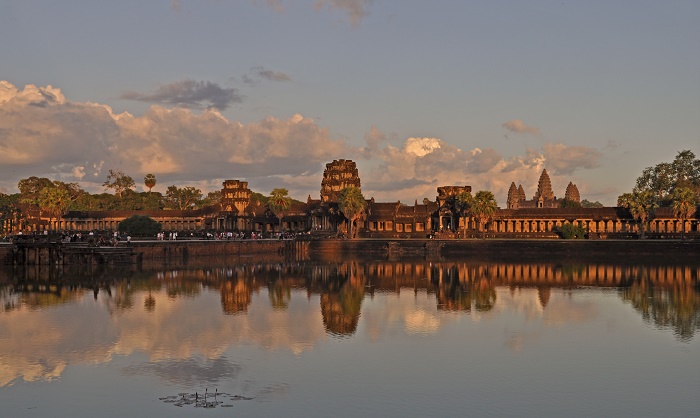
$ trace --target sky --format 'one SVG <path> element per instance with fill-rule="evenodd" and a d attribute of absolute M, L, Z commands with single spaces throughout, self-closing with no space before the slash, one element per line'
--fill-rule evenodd
<path fill-rule="evenodd" d="M 619 195 L 630 191 L 644 168 L 673 160 L 679 151 L 690 150 L 700 156 L 700 3 L 696 1 L 565 1 L 263 0 L 61 1 L 3 0 L 0 11 L 0 192 L 17 193 L 17 181 L 34 175 L 79 184 L 89 192 L 101 192 L 109 170 L 121 170 L 135 179 L 138 191 L 146 190 L 142 177 L 151 172 L 158 179 L 154 190 L 163 192 L 170 185 L 199 187 L 204 193 L 220 189 L 224 179 L 246 180 L 253 191 L 268 195 L 273 188 L 285 187 L 296 200 L 318 199 L 324 166 L 337 158 L 356 161 L 365 197 L 384 202 L 434 200 L 439 186 L 468 185 L 474 191 L 491 190 L 502 208 L 511 182 L 523 186 L 529 200 L 534 194 L 543 168 L 549 173 L 555 195 L 562 198 L 569 181 L 577 185 L 582 198 L 614 206 Z"/>

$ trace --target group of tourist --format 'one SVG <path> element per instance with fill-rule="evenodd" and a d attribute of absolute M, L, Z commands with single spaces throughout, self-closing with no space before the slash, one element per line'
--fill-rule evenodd
<path fill-rule="evenodd" d="M 170 231 L 167 236 L 169 241 L 176 240 L 177 240 L 178 234 L 176 231 Z M 165 240 L 166 234 L 165 232 L 159 232 L 157 235 L 157 241 L 161 241 Z"/>

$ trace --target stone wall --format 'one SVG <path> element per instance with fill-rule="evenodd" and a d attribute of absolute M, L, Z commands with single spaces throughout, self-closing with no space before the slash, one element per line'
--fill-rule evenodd
<path fill-rule="evenodd" d="M 529 261 L 545 260 L 549 261 L 566 260 L 628 262 L 632 263 L 653 260 L 673 262 L 697 262 L 700 256 L 700 241 L 638 240 L 520 240 L 507 239 L 437 240 L 425 240 L 378 239 L 374 240 L 336 240 L 286 241 L 272 240 L 248 241 L 218 241 L 136 242 L 132 244 L 137 262 L 186 264 L 191 261 L 208 257 L 278 257 L 286 259 L 326 258 L 331 259 L 347 256 L 390 258 L 419 257 L 430 259 L 495 260 L 503 259 Z M 0 247 L 0 259 L 3 264 L 13 264 L 13 245 L 2 243 Z"/>

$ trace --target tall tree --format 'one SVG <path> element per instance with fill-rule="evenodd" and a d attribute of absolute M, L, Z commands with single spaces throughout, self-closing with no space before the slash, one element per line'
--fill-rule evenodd
<path fill-rule="evenodd" d="M 494 195 L 489 191 L 480 191 L 475 194 L 471 208 L 471 211 L 475 217 L 479 220 L 479 228 L 484 232 L 487 224 L 496 212 L 498 208 Z"/>
<path fill-rule="evenodd" d="M 39 206 L 39 195 L 44 188 L 53 187 L 52 181 L 47 178 L 41 178 L 34 176 L 32 176 L 26 179 L 23 179 L 18 182 L 18 188 L 20 192 L 20 199 L 21 203 L 26 203 Z"/>
<path fill-rule="evenodd" d="M 123 194 L 126 190 L 132 189 L 136 186 L 133 178 L 125 174 L 119 170 L 114 170 L 110 169 L 106 181 L 102 184 L 105 188 L 114 190 L 116 195 L 121 199 Z"/>
<path fill-rule="evenodd" d="M 660 163 L 653 167 L 648 167 L 643 170 L 642 174 L 636 181 L 634 191 L 649 191 L 653 192 L 659 201 L 666 204 L 670 204 L 671 195 L 676 187 L 690 187 L 694 189 L 697 194 L 700 189 L 700 159 L 697 159 L 692 151 L 688 150 L 684 150 L 679 152 L 673 162 L 669 163 Z"/>
<path fill-rule="evenodd" d="M 367 203 L 359 188 L 351 186 L 352 187 L 347 187 L 341 190 L 339 197 L 339 208 L 340 210 L 348 220 L 348 232 L 350 238 L 355 238 L 356 233 L 354 228 L 354 224 L 362 215 L 366 209 Z"/>
<path fill-rule="evenodd" d="M 201 204 L 204 208 L 204 206 L 209 206 L 218 204 L 221 202 L 222 194 L 221 190 L 216 190 L 211 192 L 210 192 L 202 199 Z"/>
<path fill-rule="evenodd" d="M 20 214 L 18 194 L 10 195 L 0 193 L 0 232 L 9 232 L 13 231 Z"/>
<path fill-rule="evenodd" d="M 282 229 L 282 220 L 284 216 L 287 212 L 291 206 L 292 201 L 288 194 L 288 190 L 285 188 L 274 188 L 271 193 L 268 202 L 268 206 L 271 212 L 277 216 L 279 220 L 279 224 L 280 232 Z"/>
<path fill-rule="evenodd" d="M 674 213 L 677 217 L 681 219 L 682 227 L 681 235 L 683 239 L 685 232 L 685 221 L 690 218 L 691 215 L 697 211 L 697 197 L 694 191 L 689 187 L 679 187 L 674 189 L 672 196 L 672 205 Z"/>
<path fill-rule="evenodd" d="M 656 192 L 648 189 L 644 191 L 634 191 L 631 193 L 626 193 L 618 197 L 618 206 L 628 209 L 633 218 L 640 222 L 641 239 L 645 238 L 645 228 L 649 220 L 653 217 L 655 212 L 658 207 L 658 198 Z"/>
<path fill-rule="evenodd" d="M 173 185 L 167 188 L 165 199 L 167 205 L 172 209 L 177 209 L 182 210 L 195 208 L 202 198 L 202 191 L 192 186 L 188 186 L 180 188 Z"/>
<path fill-rule="evenodd" d="M 455 209 L 459 215 L 465 218 L 464 226 L 465 231 L 467 227 L 467 220 L 471 212 L 471 208 L 474 202 L 474 198 L 470 192 L 465 191 L 455 196 Z"/>
<path fill-rule="evenodd" d="M 148 173 L 144 178 L 144 183 L 150 193 L 152 189 L 156 184 L 157 181 L 155 176 L 156 175 Z"/>
<path fill-rule="evenodd" d="M 59 217 L 64 214 L 72 203 L 70 194 L 66 189 L 59 187 L 46 187 L 40 192 L 39 201 L 39 206 L 43 212 L 50 214 L 50 221 L 55 217 Z"/>

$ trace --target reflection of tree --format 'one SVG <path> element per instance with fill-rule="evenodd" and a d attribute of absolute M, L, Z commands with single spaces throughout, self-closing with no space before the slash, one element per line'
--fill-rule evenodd
<path fill-rule="evenodd" d="M 154 311 L 156 302 L 155 298 L 152 295 L 150 289 L 148 295 L 145 299 L 144 304 L 145 309 L 150 312 Z"/>
<path fill-rule="evenodd" d="M 486 279 L 482 279 L 475 282 L 472 287 L 474 296 L 473 297 L 475 302 L 474 305 L 476 310 L 481 312 L 490 311 L 494 307 L 496 300 L 496 293 L 495 288 L 490 280 Z"/>
<path fill-rule="evenodd" d="M 287 309 L 289 302 L 291 298 L 291 287 L 283 282 L 281 281 L 274 281 L 268 285 L 268 293 L 269 297 L 272 307 L 276 310 L 283 310 Z"/>
<path fill-rule="evenodd" d="M 435 265 L 431 270 L 431 281 L 436 287 L 436 296 L 439 310 L 471 311 L 473 307 L 478 311 L 488 311 L 494 308 L 496 300 L 496 294 L 494 282 L 488 276 L 488 269 L 473 267 L 450 265 L 441 266 Z"/>
<path fill-rule="evenodd" d="M 439 310 L 456 311 L 471 311 L 472 305 L 472 298 L 471 285 L 466 285 L 455 280 L 438 286 L 436 290 L 437 305 Z"/>
<path fill-rule="evenodd" d="M 700 293 L 691 286 L 677 283 L 670 287 L 659 287 L 644 278 L 635 282 L 629 287 L 620 290 L 620 294 L 623 300 L 630 302 L 635 309 L 640 312 L 645 322 L 653 324 L 660 329 L 670 328 L 681 341 L 690 341 L 695 333 L 700 327 Z"/>
<path fill-rule="evenodd" d="M 364 297 L 365 281 L 360 270 L 353 261 L 346 265 L 348 271 L 347 276 L 344 274 L 338 274 L 328 281 L 326 289 L 321 296 L 321 310 L 324 324 L 327 331 L 334 334 L 343 335 L 351 335 L 355 333 L 359 322 L 362 301 Z"/>

